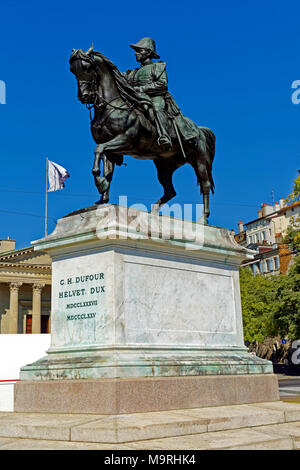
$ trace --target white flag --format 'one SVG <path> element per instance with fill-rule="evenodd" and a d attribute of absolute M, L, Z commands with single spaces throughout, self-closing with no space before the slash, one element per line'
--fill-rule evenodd
<path fill-rule="evenodd" d="M 48 171 L 49 187 L 48 192 L 59 190 L 64 188 L 65 186 L 64 182 L 70 175 L 66 169 L 56 163 L 52 162 L 53 161 L 48 160 Z"/>

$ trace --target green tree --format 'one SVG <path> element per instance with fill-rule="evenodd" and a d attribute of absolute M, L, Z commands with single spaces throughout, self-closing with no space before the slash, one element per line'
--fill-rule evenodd
<path fill-rule="evenodd" d="M 244 335 L 245 341 L 251 342 L 255 340 L 262 343 L 266 336 L 276 335 L 276 328 L 273 321 L 273 314 L 276 301 L 276 290 L 274 290 L 272 279 L 261 275 L 253 275 L 250 268 L 240 268 L 240 277 L 241 299 L 243 319 Z"/>
<path fill-rule="evenodd" d="M 300 339 L 300 254 L 295 259 L 293 264 L 286 275 L 263 276 L 258 274 L 254 276 L 249 268 L 240 268 L 240 276 L 241 298 L 244 332 L 244 340 L 250 342 L 254 341 L 263 342 L 266 337 L 273 336 L 287 337 L 292 340 Z"/>
<path fill-rule="evenodd" d="M 274 306 L 273 319 L 275 327 L 281 337 L 288 336 L 290 340 L 300 339 L 300 254 L 295 259 L 287 275 L 274 276 L 274 282 L 276 293 L 276 302 Z"/>
<path fill-rule="evenodd" d="M 295 249 L 299 250 L 300 248 L 300 229 L 292 226 L 288 226 L 286 233 L 283 239 L 283 242 L 286 243 L 291 246 L 291 248 L 295 250 Z"/>
<path fill-rule="evenodd" d="M 293 185 L 292 193 L 285 199 L 286 202 L 291 203 L 295 202 L 299 200 L 300 200 L 300 171 L 298 177 L 294 180 Z"/>

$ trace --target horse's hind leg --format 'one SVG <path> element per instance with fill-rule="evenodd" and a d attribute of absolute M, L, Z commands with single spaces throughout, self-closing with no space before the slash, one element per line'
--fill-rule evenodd
<path fill-rule="evenodd" d="M 204 218 L 204 224 L 206 225 L 208 224 L 208 220 L 210 213 L 209 199 L 210 193 L 210 189 L 207 190 L 209 191 L 204 192 L 203 195 L 203 200 L 204 208 L 203 212 Z"/>
<path fill-rule="evenodd" d="M 172 165 L 171 161 L 158 160 L 154 160 L 155 165 L 157 170 L 158 179 L 164 189 L 164 193 L 162 197 L 155 203 L 153 207 L 152 212 L 158 212 L 161 206 L 168 202 L 171 199 L 176 196 L 176 192 L 172 181 L 172 177 L 174 172 L 178 167 L 178 165 Z"/>

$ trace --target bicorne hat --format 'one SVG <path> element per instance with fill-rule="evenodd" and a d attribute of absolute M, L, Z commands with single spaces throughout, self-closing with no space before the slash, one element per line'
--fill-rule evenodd
<path fill-rule="evenodd" d="M 155 41 L 151 38 L 146 38 L 143 38 L 140 40 L 135 44 L 130 44 L 130 47 L 135 50 L 143 49 L 147 49 L 151 51 L 154 58 L 158 59 L 161 57 L 157 54 L 156 50 Z"/>

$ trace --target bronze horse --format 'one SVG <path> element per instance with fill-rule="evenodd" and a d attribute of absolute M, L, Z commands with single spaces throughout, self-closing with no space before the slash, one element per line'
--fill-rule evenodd
<path fill-rule="evenodd" d="M 78 89 L 78 99 L 90 108 L 94 107 L 94 116 L 91 120 L 91 131 L 93 138 L 96 143 L 94 163 L 92 171 L 97 189 L 102 196 L 98 204 L 107 203 L 109 199 L 109 190 L 114 170 L 115 164 L 121 165 L 123 161 L 123 155 L 128 155 L 138 159 L 147 160 L 153 160 L 157 170 L 158 179 L 164 190 L 164 194 L 155 204 L 152 210 L 156 211 L 176 195 L 172 180 L 172 176 L 175 170 L 186 163 L 191 164 L 194 169 L 203 198 L 204 210 L 204 223 L 208 224 L 208 218 L 210 213 L 209 204 L 210 191 L 214 192 L 214 184 L 212 174 L 212 166 L 215 150 L 215 137 L 212 131 L 205 127 L 197 127 L 199 136 L 192 141 L 184 142 L 184 151 L 176 135 L 172 140 L 172 146 L 166 149 L 157 144 L 157 130 L 145 114 L 145 109 L 151 111 L 151 102 L 144 93 L 139 95 L 128 83 L 124 76 L 111 61 L 102 54 L 94 51 L 92 47 L 86 52 L 80 49 L 74 50 L 70 58 L 70 69 L 77 79 Z M 103 160 L 103 175 L 101 178 L 100 165 Z"/>

